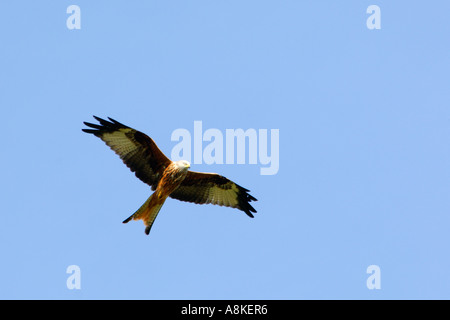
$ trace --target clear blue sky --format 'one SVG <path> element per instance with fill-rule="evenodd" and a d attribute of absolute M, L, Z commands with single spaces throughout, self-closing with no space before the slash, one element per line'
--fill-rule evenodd
<path fill-rule="evenodd" d="M 450 199 L 450 89 L 449 1 L 394 1 L 79 1 L 3 1 L 0 5 L 0 105 L 2 118 L 0 260 L 0 299 L 437 299 L 450 299 Z M 147 237 L 142 222 L 121 223 L 150 196 L 150 188 L 135 177 L 113 152 L 98 139 L 82 132 L 83 121 L 92 121 L 92 115 L 113 118 L 150 135 L 169 157 L 176 142 L 170 140 L 173 131 L 182 127 L 193 133 L 194 121 L 202 121 L 203 129 L 279 129 L 279 172 L 275 175 L 260 175 L 260 164 L 192 164 L 194 171 L 218 172 L 251 190 L 258 212 L 253 220 L 238 210 L 215 206 L 201 206 L 168 199 Z M 66 8 L 73 3 L 81 8 L 81 30 L 68 30 Z M 366 8 L 373 3 L 381 8 L 381 30 L 368 30 Z M 77 264 L 81 271 L 81 289 L 68 290 L 66 267 Z M 380 266 L 381 289 L 368 290 L 366 268 L 371 265 Z"/>

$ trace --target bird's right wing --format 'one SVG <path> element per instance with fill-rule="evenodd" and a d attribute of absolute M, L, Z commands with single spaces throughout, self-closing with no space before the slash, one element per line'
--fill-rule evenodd
<path fill-rule="evenodd" d="M 94 116 L 95 120 L 99 121 L 100 125 L 84 122 L 84 124 L 93 129 L 82 129 L 82 131 L 95 135 L 105 142 L 123 161 L 132 172 L 135 172 L 136 177 L 151 186 L 154 191 L 165 169 L 172 162 L 162 152 L 157 146 L 153 140 L 145 134 L 120 123 L 114 119 L 108 118 L 111 121 L 107 121 L 98 117 Z"/>

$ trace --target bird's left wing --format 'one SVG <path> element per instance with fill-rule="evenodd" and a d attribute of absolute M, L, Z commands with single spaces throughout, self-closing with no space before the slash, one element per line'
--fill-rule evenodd
<path fill-rule="evenodd" d="M 116 152 L 131 171 L 135 173 L 136 177 L 151 186 L 154 191 L 161 176 L 164 170 L 172 162 L 162 152 L 151 138 L 141 132 L 122 124 L 114 119 L 108 118 L 110 122 L 95 116 L 94 117 L 100 124 L 95 124 L 84 122 L 84 124 L 93 129 L 82 129 L 85 133 L 90 133 L 98 137 L 106 143 L 111 149 Z"/>
<path fill-rule="evenodd" d="M 253 217 L 252 212 L 256 214 L 256 210 L 250 204 L 251 201 L 257 201 L 257 199 L 250 195 L 248 190 L 238 185 L 232 181 L 220 175 L 213 173 L 204 173 L 189 171 L 186 177 L 178 188 L 170 194 L 170 197 L 178 200 L 196 203 L 197 204 L 212 204 L 236 208 L 245 212 L 249 217 Z"/>

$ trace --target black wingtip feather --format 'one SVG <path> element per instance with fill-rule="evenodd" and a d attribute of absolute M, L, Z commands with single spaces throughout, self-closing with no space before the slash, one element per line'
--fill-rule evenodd
<path fill-rule="evenodd" d="M 82 129 L 84 132 L 93 134 L 97 136 L 98 136 L 106 132 L 111 132 L 121 128 L 128 128 L 128 127 L 121 123 L 109 117 L 107 118 L 111 121 L 108 121 L 94 115 L 93 117 L 99 122 L 99 124 L 95 124 L 87 122 L 83 122 L 85 125 L 94 129 Z"/>
<path fill-rule="evenodd" d="M 82 129 L 83 132 L 93 134 L 95 135 L 98 131 L 99 130 L 87 129 Z"/>
<path fill-rule="evenodd" d="M 126 127 L 125 125 L 112 118 L 108 117 L 109 120 L 114 124 L 119 126 Z"/>
<path fill-rule="evenodd" d="M 239 200 L 239 205 L 240 209 L 246 213 L 250 218 L 254 218 L 254 216 L 251 212 L 255 213 L 257 212 L 254 208 L 250 203 L 252 201 L 257 201 L 257 199 L 248 193 L 251 191 L 247 189 L 240 186 L 237 187 L 240 189 Z"/>
<path fill-rule="evenodd" d="M 83 122 L 86 126 L 96 129 L 101 129 L 104 128 L 100 125 L 94 124 L 87 122 Z"/>

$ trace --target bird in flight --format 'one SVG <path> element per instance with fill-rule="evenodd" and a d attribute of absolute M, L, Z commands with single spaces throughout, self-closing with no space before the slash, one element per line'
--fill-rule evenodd
<path fill-rule="evenodd" d="M 215 173 L 206 173 L 189 171 L 190 163 L 184 160 L 172 161 L 164 155 L 151 138 L 145 134 L 108 117 L 109 121 L 93 116 L 100 124 L 83 122 L 90 129 L 81 129 L 85 132 L 92 134 L 104 141 L 123 161 L 126 166 L 142 181 L 150 186 L 153 192 L 143 205 L 133 214 L 122 222 L 126 223 L 132 220 L 143 220 L 145 227 L 145 233 L 148 235 L 156 217 L 168 197 L 179 200 L 199 204 L 211 204 L 239 209 L 252 218 L 256 211 L 249 202 L 258 200 L 250 195 L 248 190 L 240 186 L 227 178 Z"/>

